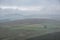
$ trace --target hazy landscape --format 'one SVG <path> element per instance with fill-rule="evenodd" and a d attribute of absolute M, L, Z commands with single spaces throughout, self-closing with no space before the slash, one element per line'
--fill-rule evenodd
<path fill-rule="evenodd" d="M 60 40 L 60 0 L 0 0 L 0 40 Z"/>
<path fill-rule="evenodd" d="M 39 18 L 32 18 L 28 19 L 25 19 L 12 21 L 1 23 L 0 24 L 0 40 L 26 40 L 26 39 L 35 37 L 44 35 L 50 33 L 59 32 L 60 30 L 60 21 L 55 20 L 51 19 L 47 19 Z M 46 26 L 46 27 L 45 28 L 45 26 Z"/>

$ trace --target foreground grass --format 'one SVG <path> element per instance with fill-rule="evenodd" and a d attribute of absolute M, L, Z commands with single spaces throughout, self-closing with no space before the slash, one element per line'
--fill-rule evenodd
<path fill-rule="evenodd" d="M 60 25 L 54 24 L 50 24 L 47 23 L 43 24 L 36 24 L 28 25 L 22 24 L 24 25 L 18 25 L 20 26 L 16 25 L 11 27 L 4 27 L 1 29 L 0 30 L 4 30 L 2 31 L 0 31 L 0 40 L 1 40 L 1 38 L 5 40 L 25 40 L 25 39 L 37 36 L 43 35 L 48 33 L 55 32 L 59 30 L 60 30 Z M 44 28 L 44 25 L 47 25 L 47 28 Z"/>

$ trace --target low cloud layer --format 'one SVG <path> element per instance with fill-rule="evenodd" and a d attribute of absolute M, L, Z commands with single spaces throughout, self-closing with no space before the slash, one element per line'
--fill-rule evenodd
<path fill-rule="evenodd" d="M 35 17 L 41 17 L 52 18 L 56 18 L 60 17 L 60 0 L 0 0 L 0 19 L 6 19 L 11 18 L 9 19 L 14 19 L 19 18 L 17 19 L 22 18 L 27 18 L 28 16 L 28 18 L 32 17 L 30 18 Z M 11 15 L 12 15 L 12 16 L 11 17 Z"/>
<path fill-rule="evenodd" d="M 37 6 L 24 6 L 26 7 L 22 6 L 0 6 L 0 7 L 2 10 L 9 9 L 15 10 L 26 11 L 38 11 L 42 9 L 43 9 L 43 7 Z"/>

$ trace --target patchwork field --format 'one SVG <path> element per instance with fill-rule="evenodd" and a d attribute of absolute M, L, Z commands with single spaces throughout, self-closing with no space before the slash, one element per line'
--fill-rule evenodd
<path fill-rule="evenodd" d="M 42 22 L 44 21 L 40 22 L 39 20 L 40 23 L 35 23 L 34 21 L 34 24 L 32 24 L 28 22 L 30 24 L 18 24 L 17 22 L 17 25 L 14 21 L 15 25 L 12 25 L 12 23 L 8 23 L 0 24 L 1 25 L 0 28 L 0 40 L 24 40 L 35 37 L 44 35 L 50 33 L 56 32 L 60 32 L 60 22 L 55 22 L 57 21 L 51 22 L 52 21 L 48 22 L 50 21 L 46 22 L 48 21 Z M 25 20 L 25 22 L 26 22 L 26 21 Z M 31 22 L 31 21 L 30 20 L 30 22 Z M 37 21 L 37 22 L 38 22 L 39 21 Z"/>

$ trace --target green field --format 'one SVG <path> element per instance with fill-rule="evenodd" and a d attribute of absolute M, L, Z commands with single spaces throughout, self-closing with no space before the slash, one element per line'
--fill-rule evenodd
<path fill-rule="evenodd" d="M 19 31 L 20 30 L 21 35 L 26 35 L 22 37 L 26 38 L 29 38 L 42 35 L 49 33 L 60 31 L 60 25 L 58 24 L 54 24 L 44 23 L 46 24 L 42 23 L 44 24 L 38 24 L 26 25 L 25 24 L 17 26 L 10 27 L 10 30 L 18 30 Z M 47 25 L 47 28 L 44 28 L 44 25 Z M 21 33 L 21 31 L 22 31 L 22 32 Z"/>
<path fill-rule="evenodd" d="M 19 40 L 23 40 L 33 37 L 44 35 L 48 33 L 56 32 L 60 31 L 60 23 L 42 23 L 40 24 L 25 24 L 16 25 L 14 26 L 15 25 L 12 26 L 7 27 L 9 26 L 2 27 L 2 29 L 0 29 L 0 31 L 2 30 L 4 31 L 0 32 L 0 38 L 3 38 L 5 40 L 16 40 L 14 39 Z M 47 28 L 44 28 L 45 24 Z"/>

